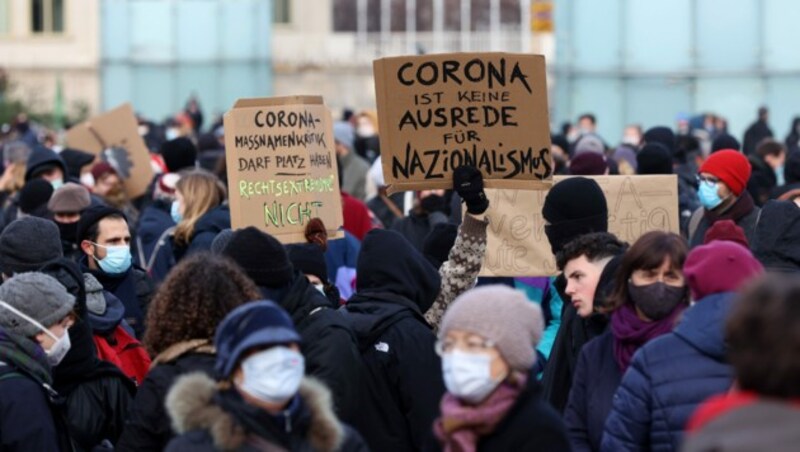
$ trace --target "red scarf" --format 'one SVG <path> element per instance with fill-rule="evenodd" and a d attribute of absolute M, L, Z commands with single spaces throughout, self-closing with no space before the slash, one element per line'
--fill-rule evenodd
<path fill-rule="evenodd" d="M 445 394 L 440 405 L 442 415 L 434 423 L 434 432 L 441 443 L 445 452 L 475 452 L 480 437 L 492 433 L 515 403 L 525 387 L 528 378 L 522 374 L 502 382 L 489 397 L 478 405 L 468 405 L 449 393 Z"/>

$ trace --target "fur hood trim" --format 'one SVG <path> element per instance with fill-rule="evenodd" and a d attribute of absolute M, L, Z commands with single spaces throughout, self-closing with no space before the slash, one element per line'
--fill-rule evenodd
<path fill-rule="evenodd" d="M 197 430 L 207 430 L 213 439 L 215 447 L 222 450 L 235 450 L 242 446 L 247 439 L 245 432 L 232 415 L 224 411 L 221 407 L 214 403 L 213 398 L 218 389 L 217 383 L 203 373 L 192 373 L 180 377 L 169 392 L 166 401 L 167 410 L 172 420 L 173 427 L 178 434 L 182 434 Z M 305 434 L 307 440 L 314 450 L 323 451 L 334 451 L 340 448 L 345 438 L 345 430 L 333 412 L 330 392 L 320 381 L 305 376 L 298 392 L 311 414 L 311 425 Z"/>
<path fill-rule="evenodd" d="M 160 353 L 152 360 L 151 369 L 155 367 L 159 364 L 171 362 L 188 353 L 192 352 L 196 353 L 215 354 L 216 352 L 214 347 L 210 340 L 206 339 L 195 339 L 181 342 L 172 345 Z"/>

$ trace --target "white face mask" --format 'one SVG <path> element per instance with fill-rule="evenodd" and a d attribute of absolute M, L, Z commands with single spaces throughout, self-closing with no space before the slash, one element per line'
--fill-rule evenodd
<path fill-rule="evenodd" d="M 284 346 L 276 346 L 252 355 L 242 362 L 243 380 L 239 385 L 240 389 L 252 396 L 265 402 L 278 404 L 286 402 L 297 393 L 305 371 L 304 358 L 300 353 Z"/>
<path fill-rule="evenodd" d="M 179 129 L 177 128 L 168 128 L 165 133 L 166 137 L 167 140 L 170 141 L 180 137 L 181 133 Z"/>
<path fill-rule="evenodd" d="M 92 174 L 88 172 L 81 175 L 80 180 L 83 185 L 89 188 L 93 188 L 95 184 L 95 180 Z"/>
<path fill-rule="evenodd" d="M 45 350 L 48 362 L 52 366 L 57 366 L 64 358 L 71 348 L 71 343 L 68 330 L 65 330 L 64 334 L 59 338 L 40 323 L 29 316 L 4 301 L 0 301 L 0 305 L 32 324 L 38 328 L 47 335 L 51 337 L 55 342 L 50 349 Z"/>
<path fill-rule="evenodd" d="M 313 284 L 314 288 L 324 295 L 325 295 L 324 287 L 325 286 L 321 283 L 317 284 Z"/>
<path fill-rule="evenodd" d="M 492 359 L 489 355 L 463 352 L 457 350 L 444 354 L 442 361 L 443 374 L 445 385 L 449 393 L 466 402 L 475 404 L 485 400 L 496 388 L 504 378 L 492 379 L 491 374 L 491 363 Z"/>

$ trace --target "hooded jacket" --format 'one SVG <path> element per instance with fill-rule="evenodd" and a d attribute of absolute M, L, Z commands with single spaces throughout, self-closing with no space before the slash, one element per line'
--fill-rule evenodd
<path fill-rule="evenodd" d="M 27 181 L 31 179 L 33 174 L 42 167 L 46 165 L 58 166 L 63 172 L 64 182 L 66 182 L 68 177 L 66 165 L 61 157 L 53 150 L 41 145 L 37 145 L 33 149 L 27 161 L 25 179 Z"/>
<path fill-rule="evenodd" d="M 395 231 L 373 230 L 365 237 L 357 263 L 357 293 L 349 301 L 344 310 L 358 338 L 360 350 L 369 375 L 366 389 L 375 405 L 367 418 L 368 426 L 360 430 L 373 450 L 402 451 L 420 449 L 431 432 L 433 422 L 439 411 L 438 404 L 445 391 L 440 360 L 434 349 L 436 338 L 423 316 L 433 303 L 440 289 L 440 278 L 436 269 L 406 240 Z"/>
<path fill-rule="evenodd" d="M 777 178 L 775 172 L 766 162 L 763 158 L 757 155 L 751 155 L 748 159 L 752 169 L 751 176 L 747 184 L 747 189 L 750 193 L 756 205 L 760 207 L 770 198 L 770 194 L 777 184 Z"/>
<path fill-rule="evenodd" d="M 766 268 L 773 271 L 780 271 L 795 272 L 800 271 L 800 208 L 793 201 L 770 201 L 762 208 L 760 217 L 756 226 L 755 240 L 751 245 L 754 255 L 762 264 Z"/>
<path fill-rule="evenodd" d="M 157 286 L 162 282 L 171 268 L 175 265 L 175 259 L 171 237 L 171 233 L 176 224 L 172 219 L 170 213 L 171 204 L 164 200 L 156 200 L 143 210 L 140 216 L 136 233 L 136 256 L 138 265 L 144 269 Z"/>
<path fill-rule="evenodd" d="M 285 412 L 285 422 L 281 425 L 269 419 L 267 414 L 245 403 L 235 390 L 218 392 L 216 382 L 204 374 L 193 374 L 180 378 L 168 395 L 167 406 L 174 427 L 180 435 L 169 443 L 166 452 L 231 450 L 240 451 L 275 450 L 308 451 L 364 451 L 368 450 L 357 433 L 339 421 L 333 412 L 329 392 L 323 385 L 310 378 L 303 379 L 299 391 L 299 407 Z M 262 419 L 258 431 L 244 427 L 246 417 Z"/>
<path fill-rule="evenodd" d="M 726 392 L 730 389 L 733 378 L 732 367 L 727 363 L 724 336 L 724 324 L 733 305 L 733 293 L 709 295 L 684 312 L 684 318 L 672 332 L 648 342 L 635 355 L 614 397 L 612 410 L 606 422 L 601 447 L 602 451 L 678 451 L 681 444 L 684 429 L 691 415 L 698 406 L 709 397 Z"/>
<path fill-rule="evenodd" d="M 201 216 L 196 223 L 194 229 L 190 242 L 187 246 L 174 246 L 175 260 L 180 261 L 183 257 L 199 251 L 210 251 L 213 240 L 222 230 L 231 228 L 231 223 L 229 207 L 226 205 L 220 205 Z"/>

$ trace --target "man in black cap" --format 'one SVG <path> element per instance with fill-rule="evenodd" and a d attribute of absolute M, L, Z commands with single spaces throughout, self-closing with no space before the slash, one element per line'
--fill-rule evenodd
<path fill-rule="evenodd" d="M 131 236 L 126 218 L 119 210 L 104 206 L 96 206 L 83 211 L 77 227 L 76 240 L 84 254 L 79 261 L 83 273 L 91 273 L 102 285 L 105 290 L 110 292 L 122 301 L 125 307 L 125 319 L 134 330 L 138 338 L 142 336 L 145 328 L 144 321 L 147 307 L 154 291 L 154 287 L 147 274 L 140 268 L 133 266 L 130 248 Z"/>

